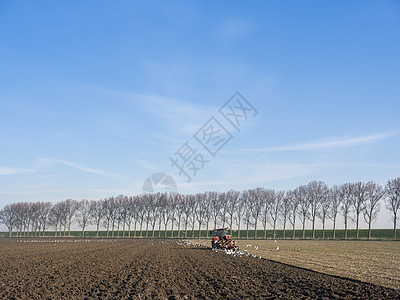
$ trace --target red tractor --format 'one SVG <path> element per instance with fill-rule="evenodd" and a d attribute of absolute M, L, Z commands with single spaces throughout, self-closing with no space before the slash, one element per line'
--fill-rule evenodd
<path fill-rule="evenodd" d="M 211 242 L 211 245 L 213 249 L 238 249 L 238 247 L 236 247 L 235 241 L 232 240 L 231 235 L 227 235 L 226 231 L 227 227 L 225 228 L 215 229 L 213 230 L 214 236 Z"/>

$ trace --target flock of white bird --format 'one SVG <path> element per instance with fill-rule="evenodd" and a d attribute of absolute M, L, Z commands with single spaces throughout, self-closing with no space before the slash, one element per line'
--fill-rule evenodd
<path fill-rule="evenodd" d="M 260 246 L 256 245 L 247 244 L 245 249 L 243 251 L 235 249 L 218 249 L 216 248 L 211 251 L 218 252 L 222 252 L 228 255 L 230 255 L 234 257 L 250 257 L 255 258 L 262 259 L 262 255 L 257 255 L 249 253 L 248 248 L 249 250 L 252 246 L 254 248 L 252 249 L 256 251 L 260 248 L 258 247 Z M 181 240 L 176 243 L 185 247 L 198 247 L 207 248 L 207 246 L 203 244 L 185 240 Z M 277 245 L 276 251 L 279 251 L 279 246 L 277 240 L 274 241 Z"/>
<path fill-rule="evenodd" d="M 83 243 L 81 242 L 86 243 L 94 242 L 101 243 L 106 243 L 115 242 L 115 240 L 107 239 L 25 239 L 23 240 L 19 240 L 16 242 L 25 243 Z"/>

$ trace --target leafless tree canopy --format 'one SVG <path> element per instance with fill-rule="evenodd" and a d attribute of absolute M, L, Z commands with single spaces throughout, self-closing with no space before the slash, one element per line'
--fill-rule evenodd
<path fill-rule="evenodd" d="M 49 202 L 22 202 L 5 205 L 0 211 L 0 220 L 8 229 L 10 236 L 44 236 L 46 231 L 52 231 L 55 237 L 71 235 L 71 226 L 80 226 L 83 237 L 90 226 L 95 227 L 97 237 L 100 230 L 104 230 L 107 237 L 121 236 L 126 237 L 136 236 L 145 237 L 172 237 L 179 236 L 190 237 L 197 233 L 204 236 L 203 229 L 208 233 L 209 228 L 229 227 L 232 235 L 241 236 L 241 232 L 245 230 L 245 237 L 252 238 L 257 230 L 262 229 L 264 238 L 274 238 L 277 226 L 281 224 L 285 235 L 287 221 L 292 225 L 293 239 L 295 235 L 296 218 L 302 222 L 303 239 L 305 236 L 306 222 L 310 220 L 314 239 L 316 219 L 318 218 L 322 221 L 323 237 L 325 230 L 325 221 L 330 218 L 333 222 L 333 233 L 335 238 L 336 221 L 340 213 L 344 218 L 345 238 L 347 238 L 348 219 L 355 222 L 358 239 L 359 220 L 361 214 L 368 225 L 370 238 L 373 221 L 377 219 L 381 201 L 385 198 L 386 206 L 393 215 L 394 231 L 394 238 L 396 238 L 396 222 L 400 205 L 400 177 L 388 181 L 385 188 L 374 182 L 346 183 L 329 188 L 324 182 L 314 181 L 287 192 L 261 188 L 257 188 L 241 191 L 216 192 L 212 191 L 188 195 L 173 193 L 144 194 L 130 197 L 123 195 L 96 200 L 79 200 L 69 199 L 53 204 Z"/>

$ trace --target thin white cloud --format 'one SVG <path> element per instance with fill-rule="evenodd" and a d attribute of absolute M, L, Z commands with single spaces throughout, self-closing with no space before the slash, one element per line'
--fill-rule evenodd
<path fill-rule="evenodd" d="M 378 133 L 373 134 L 347 138 L 337 139 L 321 140 L 299 143 L 291 145 L 279 146 L 263 148 L 245 149 L 237 151 L 241 153 L 266 152 L 277 152 L 300 151 L 326 151 L 353 147 L 368 144 L 374 143 L 396 135 L 400 132 L 398 131 L 394 131 Z"/>
<path fill-rule="evenodd" d="M 214 187 L 222 187 L 224 190 L 229 189 L 237 189 L 241 187 L 247 187 L 257 185 L 262 185 L 266 183 L 309 175 L 318 172 L 323 165 L 321 164 L 266 164 L 260 165 L 247 165 L 244 167 L 243 165 L 231 166 L 226 172 L 221 180 L 209 181 L 198 181 L 194 177 L 191 183 L 183 182 L 178 182 L 178 189 L 181 189 L 191 191 L 200 191 L 209 190 L 210 186 Z M 247 169 L 245 177 L 243 174 L 243 169 Z"/>
<path fill-rule="evenodd" d="M 154 94 L 140 94 L 127 91 L 115 90 L 98 86 L 86 85 L 84 87 L 91 90 L 95 93 L 105 94 L 111 96 L 113 101 L 118 100 L 124 102 L 129 105 L 126 109 L 136 113 L 139 111 L 140 116 L 144 113 L 154 122 L 154 131 L 157 132 L 160 130 L 160 123 L 163 129 L 168 128 L 172 134 L 182 134 L 191 136 L 201 126 L 214 114 L 218 113 L 219 106 L 200 104 L 180 99 L 172 98 Z"/>
<path fill-rule="evenodd" d="M 131 180 L 131 178 L 121 175 L 106 171 L 99 169 L 95 169 L 86 167 L 76 163 L 69 161 L 62 160 L 58 160 L 57 162 L 76 169 L 87 173 L 109 177 Z"/>
<path fill-rule="evenodd" d="M 34 169 L 21 168 L 9 167 L 0 167 L 0 175 L 8 175 L 21 174 L 25 174 L 34 173 L 37 171 Z"/>
<path fill-rule="evenodd" d="M 144 168 L 153 170 L 157 170 L 158 168 L 153 164 L 147 161 L 139 159 L 136 159 L 136 163 Z"/>

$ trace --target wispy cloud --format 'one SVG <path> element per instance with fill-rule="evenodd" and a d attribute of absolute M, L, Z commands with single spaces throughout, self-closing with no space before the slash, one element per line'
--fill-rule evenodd
<path fill-rule="evenodd" d="M 167 128 L 173 134 L 179 135 L 181 134 L 190 136 L 214 114 L 218 112 L 219 106 L 215 105 L 209 105 L 201 104 L 185 100 L 173 98 L 155 94 L 140 94 L 127 91 L 110 89 L 103 87 L 88 85 L 83 87 L 94 92 L 111 96 L 113 101 L 118 100 L 126 104 L 126 109 L 141 115 L 145 114 L 154 126 L 154 131 L 159 131 Z"/>
<path fill-rule="evenodd" d="M 374 143 L 399 134 L 398 130 L 394 131 L 384 132 L 367 135 L 346 138 L 311 141 L 294 144 L 290 145 L 278 146 L 263 148 L 245 149 L 237 151 L 241 153 L 266 152 L 277 152 L 300 151 L 326 151 L 353 147 L 368 144 Z"/>
<path fill-rule="evenodd" d="M 112 177 L 116 178 L 132 180 L 129 177 L 110 172 L 104 170 L 91 168 L 83 166 L 79 164 L 69 161 L 61 160 L 57 160 L 57 162 L 62 164 L 90 174 L 100 175 L 108 177 Z"/>
<path fill-rule="evenodd" d="M 34 173 L 37 171 L 34 169 L 21 168 L 9 167 L 0 167 L 0 175 L 8 175 L 21 174 L 25 174 Z"/>
<path fill-rule="evenodd" d="M 225 190 L 230 189 L 237 189 L 264 184 L 276 181 L 289 179 L 309 175 L 317 172 L 326 165 L 320 164 L 272 164 L 268 163 L 266 164 L 250 164 L 243 167 L 243 165 L 232 166 L 222 175 L 220 180 L 207 181 L 207 180 L 200 181 L 194 180 L 190 183 L 182 182 L 178 184 L 179 188 L 190 191 L 201 191 L 208 190 L 210 186 L 221 188 Z M 243 169 L 246 169 L 245 175 L 243 175 Z"/>

